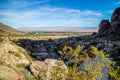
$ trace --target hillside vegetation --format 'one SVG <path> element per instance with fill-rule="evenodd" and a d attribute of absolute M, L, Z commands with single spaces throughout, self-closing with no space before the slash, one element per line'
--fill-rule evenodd
<path fill-rule="evenodd" d="M 0 23 L 0 35 L 4 35 L 17 34 L 22 34 L 23 32 L 16 30 L 13 28 L 2 23 Z"/>

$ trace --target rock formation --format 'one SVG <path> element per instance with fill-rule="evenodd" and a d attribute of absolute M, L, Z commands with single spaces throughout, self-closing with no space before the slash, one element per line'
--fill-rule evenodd
<path fill-rule="evenodd" d="M 99 29 L 98 32 L 101 33 L 105 33 L 106 31 L 106 30 L 110 29 L 110 24 L 109 20 L 102 20 L 99 25 Z"/>
<path fill-rule="evenodd" d="M 120 7 L 119 7 L 115 9 L 112 15 L 111 19 L 111 23 L 115 21 L 119 21 L 120 23 Z"/>
<path fill-rule="evenodd" d="M 99 29 L 97 34 L 95 36 L 95 34 L 91 36 L 97 37 L 101 37 L 106 35 L 107 34 L 111 34 L 111 33 L 115 34 L 119 34 L 120 32 L 120 7 L 119 7 L 115 9 L 111 17 L 111 22 L 108 21 L 110 20 L 102 20 L 99 25 Z"/>
<path fill-rule="evenodd" d="M 120 7 L 118 8 L 116 8 L 113 13 L 111 19 L 111 23 L 112 31 L 115 33 L 120 33 Z"/>

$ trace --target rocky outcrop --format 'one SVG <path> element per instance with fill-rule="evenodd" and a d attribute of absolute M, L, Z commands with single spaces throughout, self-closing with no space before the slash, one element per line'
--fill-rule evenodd
<path fill-rule="evenodd" d="M 59 60 L 49 59 L 44 60 L 46 61 L 35 61 L 31 63 L 30 68 L 30 69 L 32 73 L 35 77 L 41 77 L 42 80 L 50 80 L 54 78 L 52 77 L 58 77 L 56 76 L 61 77 L 62 80 L 65 80 L 66 76 L 65 78 L 66 75 L 64 74 L 67 74 L 68 70 L 66 66 L 63 61 Z M 52 74 L 55 73 L 54 75 Z"/>
<path fill-rule="evenodd" d="M 120 33 L 120 7 L 118 8 L 116 8 L 113 13 L 111 19 L 111 23 L 112 31 L 115 33 Z"/>
<path fill-rule="evenodd" d="M 102 37 L 108 35 L 112 33 L 113 34 L 114 33 L 115 34 L 119 34 L 120 32 L 120 7 L 119 7 L 115 9 L 111 17 L 111 22 L 108 21 L 110 20 L 102 20 L 99 25 L 99 29 L 97 34 L 96 35 L 92 35 L 92 36 L 97 37 Z"/>
<path fill-rule="evenodd" d="M 0 44 L 0 62 L 5 64 L 8 65 L 17 65 L 22 64 L 29 65 L 30 63 L 29 59 L 28 58 L 26 55 L 27 55 L 26 51 L 20 47 L 14 44 L 10 43 L 6 43 L 4 44 Z"/>
<path fill-rule="evenodd" d="M 110 24 L 109 20 L 102 20 L 99 25 L 99 29 L 98 32 L 101 33 L 105 33 L 106 31 L 106 30 L 110 29 Z"/>
<path fill-rule="evenodd" d="M 115 9 L 112 15 L 111 19 L 111 23 L 115 21 L 119 21 L 120 23 L 120 7 L 119 7 Z"/>

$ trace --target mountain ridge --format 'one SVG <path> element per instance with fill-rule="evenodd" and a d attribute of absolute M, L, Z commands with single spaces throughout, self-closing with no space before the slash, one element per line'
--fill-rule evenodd
<path fill-rule="evenodd" d="M 22 34 L 23 32 L 15 29 L 5 24 L 1 23 L 0 24 L 0 35 L 4 35 L 13 34 Z"/>

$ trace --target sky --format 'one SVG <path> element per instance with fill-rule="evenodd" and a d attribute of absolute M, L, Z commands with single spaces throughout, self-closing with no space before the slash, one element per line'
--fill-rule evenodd
<path fill-rule="evenodd" d="M 26 27 L 98 27 L 99 24 L 102 19 L 110 19 L 111 16 L 114 9 L 120 6 L 120 0 L 0 0 L 0 22 L 15 28 Z"/>

